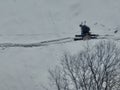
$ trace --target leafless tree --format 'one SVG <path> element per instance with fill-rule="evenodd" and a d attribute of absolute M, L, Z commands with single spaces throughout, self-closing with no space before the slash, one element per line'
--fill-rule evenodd
<path fill-rule="evenodd" d="M 80 51 L 80 53 L 76 55 L 72 55 L 69 53 L 64 53 L 63 57 L 61 58 L 61 62 L 60 66 L 56 66 L 56 68 L 51 70 L 49 70 L 50 76 L 50 80 L 55 87 L 55 90 L 120 90 L 120 50 L 117 45 L 113 42 L 107 41 L 102 41 L 95 45 L 96 46 L 90 47 L 89 45 L 82 51 Z"/>

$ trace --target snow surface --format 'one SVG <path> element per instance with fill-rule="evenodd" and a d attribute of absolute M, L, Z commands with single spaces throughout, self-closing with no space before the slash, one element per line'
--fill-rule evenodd
<path fill-rule="evenodd" d="M 86 20 L 88 25 L 91 27 L 91 32 L 94 33 L 102 35 L 108 34 L 109 35 L 115 35 L 113 36 L 117 38 L 119 37 L 120 39 L 120 22 L 119 18 L 120 12 L 120 0 L 0 0 L 0 43 L 8 43 L 6 42 L 14 43 L 29 43 L 38 42 L 65 37 L 73 37 L 75 34 L 79 34 L 80 32 L 79 24 L 83 21 Z M 48 84 L 48 69 L 55 66 L 55 65 L 59 63 L 59 60 L 62 55 L 64 51 L 69 51 L 72 53 L 76 53 L 82 49 L 87 43 L 91 43 L 93 45 L 99 41 L 100 40 L 92 40 L 88 41 L 80 41 L 64 43 L 38 47 L 28 48 L 17 47 L 8 48 L 4 49 L 0 48 L 0 58 L 1 56 L 0 63 L 0 90 L 42 90 L 41 84 L 46 85 L 47 82 Z M 117 30 L 118 32 L 116 33 L 113 32 Z"/>

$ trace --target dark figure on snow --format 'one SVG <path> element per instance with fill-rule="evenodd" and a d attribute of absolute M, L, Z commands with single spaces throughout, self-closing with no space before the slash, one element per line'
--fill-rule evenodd
<path fill-rule="evenodd" d="M 83 24 L 85 25 L 81 24 L 79 25 L 81 28 L 81 33 L 82 37 L 85 37 L 86 35 L 90 35 L 90 31 L 89 33 L 90 29 L 87 25 Z"/>

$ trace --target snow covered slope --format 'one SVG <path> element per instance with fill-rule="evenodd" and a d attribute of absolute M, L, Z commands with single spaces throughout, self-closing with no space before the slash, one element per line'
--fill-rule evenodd
<path fill-rule="evenodd" d="M 104 34 L 115 35 L 116 37 L 120 37 L 119 35 L 120 33 L 120 23 L 119 18 L 120 12 L 120 8 L 119 3 L 120 5 L 120 0 L 66 0 L 0 0 L 0 43 L 8 42 L 15 43 L 30 43 L 43 41 L 53 39 L 64 37 L 74 36 L 76 34 L 80 33 L 79 25 L 82 21 L 86 20 L 88 25 L 91 27 L 91 32 L 94 33 L 104 35 Z M 18 48 L 8 48 L 4 49 L 0 48 L 0 90 L 42 90 L 41 88 L 41 84 L 43 84 L 47 83 L 48 72 L 46 71 L 51 67 L 52 67 L 58 63 L 60 57 L 64 51 L 68 50 L 73 53 L 75 53 L 81 49 L 87 43 L 83 41 L 77 42 L 71 42 L 64 44 L 65 43 L 45 46 L 40 47 L 28 48 L 16 47 Z M 97 42 L 98 41 L 90 40 L 93 44 Z"/>
<path fill-rule="evenodd" d="M 86 20 L 88 25 L 91 27 L 92 31 L 96 33 L 110 29 L 116 28 L 120 23 L 119 19 L 118 19 L 120 14 L 119 9 L 120 11 L 120 5 L 119 7 L 120 1 L 118 0 L 73 0 L 59 0 L 61 1 L 55 0 L 0 0 L 0 41 L 15 41 L 22 42 L 38 40 L 46 39 L 51 38 L 67 36 L 71 36 L 74 34 L 79 33 L 79 28 L 78 26 L 81 22 L 82 21 Z M 100 26 L 98 27 L 97 25 L 96 27 L 96 23 Z"/>

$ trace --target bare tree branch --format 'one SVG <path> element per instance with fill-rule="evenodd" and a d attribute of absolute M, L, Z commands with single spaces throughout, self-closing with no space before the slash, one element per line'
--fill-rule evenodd
<path fill-rule="evenodd" d="M 51 70 L 49 71 L 51 79 L 53 79 L 50 81 L 54 82 L 54 86 L 55 85 L 57 90 L 120 90 L 120 48 L 113 42 L 107 41 L 103 41 L 97 44 L 93 47 L 88 46 L 84 51 L 82 51 L 76 55 L 72 55 L 69 53 L 64 53 L 64 54 L 61 60 L 61 64 L 59 68 L 56 67 L 54 70 Z"/>

